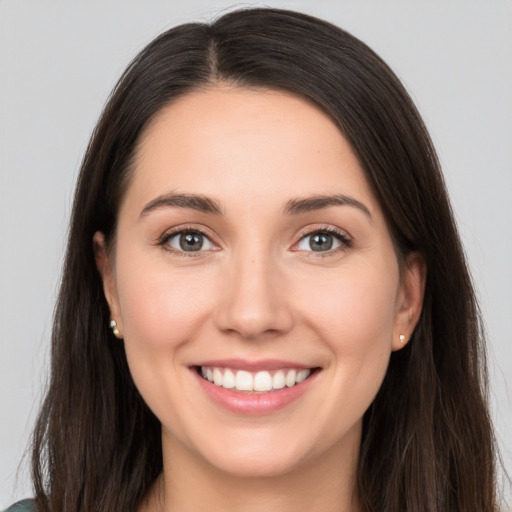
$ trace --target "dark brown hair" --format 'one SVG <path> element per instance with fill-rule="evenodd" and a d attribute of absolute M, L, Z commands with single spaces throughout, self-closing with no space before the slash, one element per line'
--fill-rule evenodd
<path fill-rule="evenodd" d="M 354 149 L 386 217 L 399 257 L 418 250 L 424 257 L 428 271 L 423 311 L 411 341 L 403 350 L 393 353 L 383 385 L 364 418 L 359 465 L 358 491 L 365 512 L 490 512 L 496 510 L 494 440 L 486 403 L 485 353 L 478 308 L 435 152 L 424 125 L 407 92 L 387 65 L 367 46 L 343 30 L 316 18 L 289 11 L 251 8 L 226 14 L 211 24 L 186 24 L 169 30 L 151 42 L 129 66 L 114 89 L 90 141 L 78 180 L 62 281 L 53 329 L 50 384 L 36 427 L 33 446 L 33 472 L 38 510 L 60 512 L 134 510 L 162 469 L 160 425 L 135 388 L 129 372 L 122 343 L 114 342 L 108 327 L 109 313 L 95 263 L 92 240 L 94 232 L 102 230 L 109 244 L 114 240 L 118 207 L 132 171 L 132 164 L 142 130 L 161 108 L 190 91 L 224 81 L 240 87 L 260 87 L 288 91 L 308 100 L 330 115 Z"/>

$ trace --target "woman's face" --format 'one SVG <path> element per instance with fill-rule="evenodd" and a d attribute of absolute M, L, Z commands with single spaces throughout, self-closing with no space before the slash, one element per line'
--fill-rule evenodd
<path fill-rule="evenodd" d="M 418 258 L 409 258 L 401 274 L 384 216 L 348 143 L 332 121 L 316 107 L 292 95 L 275 91 L 247 90 L 223 86 L 186 95 L 160 112 L 143 134 L 134 172 L 121 205 L 114 253 L 108 258 L 99 232 L 95 237 L 106 296 L 124 342 L 130 370 L 140 393 L 162 424 L 164 454 L 185 458 L 237 475 L 276 475 L 330 457 L 356 459 L 360 440 L 362 416 L 379 390 L 392 350 L 400 349 L 400 333 L 409 338 L 421 306 L 422 266 Z"/>

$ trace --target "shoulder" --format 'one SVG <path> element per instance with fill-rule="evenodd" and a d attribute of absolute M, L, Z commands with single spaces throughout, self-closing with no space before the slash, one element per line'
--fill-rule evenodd
<path fill-rule="evenodd" d="M 34 501 L 30 499 L 20 501 L 12 505 L 3 512 L 35 512 L 36 510 Z"/>

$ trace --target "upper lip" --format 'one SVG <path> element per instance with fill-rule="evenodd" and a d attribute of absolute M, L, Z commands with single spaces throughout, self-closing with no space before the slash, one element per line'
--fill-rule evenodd
<path fill-rule="evenodd" d="M 315 366 L 307 365 L 291 361 L 272 359 L 255 360 L 233 359 L 218 359 L 212 360 L 202 361 L 190 366 L 217 367 L 223 367 L 238 370 L 255 371 L 259 370 L 266 371 L 276 370 L 288 368 L 292 369 L 310 369 Z"/>

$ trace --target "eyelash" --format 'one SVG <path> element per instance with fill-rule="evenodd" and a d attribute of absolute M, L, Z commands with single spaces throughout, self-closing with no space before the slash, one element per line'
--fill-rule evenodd
<path fill-rule="evenodd" d="M 306 238 L 318 234 L 326 234 L 332 236 L 340 243 L 339 247 L 325 251 L 306 251 L 310 253 L 309 257 L 319 257 L 323 258 L 335 255 L 341 252 L 345 251 L 353 246 L 353 242 L 346 233 L 330 226 L 325 226 L 312 229 L 307 229 L 300 233 L 299 242 L 293 245 L 296 245 Z"/>
<path fill-rule="evenodd" d="M 189 227 L 186 226 L 173 229 L 163 234 L 158 240 L 157 245 L 162 246 L 166 250 L 174 254 L 186 257 L 199 257 L 204 256 L 204 251 L 183 251 L 172 248 L 168 244 L 171 239 L 178 235 L 185 234 L 194 234 L 202 236 L 207 239 L 211 241 L 210 237 L 203 231 L 194 227 Z"/>
<path fill-rule="evenodd" d="M 300 233 L 299 241 L 294 244 L 294 246 L 298 244 L 307 237 L 317 234 L 326 234 L 334 237 L 341 245 L 337 248 L 325 251 L 306 251 L 312 253 L 310 257 L 320 257 L 325 258 L 346 250 L 353 246 L 352 240 L 343 232 L 330 226 L 326 226 L 308 230 L 305 230 Z M 187 234 L 195 234 L 206 238 L 213 244 L 209 236 L 203 231 L 194 227 L 189 227 L 185 226 L 174 229 L 163 234 L 157 241 L 157 245 L 161 246 L 168 251 L 181 256 L 190 257 L 197 257 L 204 256 L 204 251 L 184 251 L 171 248 L 168 244 L 171 239 L 178 235 Z M 294 251 L 299 253 L 299 250 Z"/>

